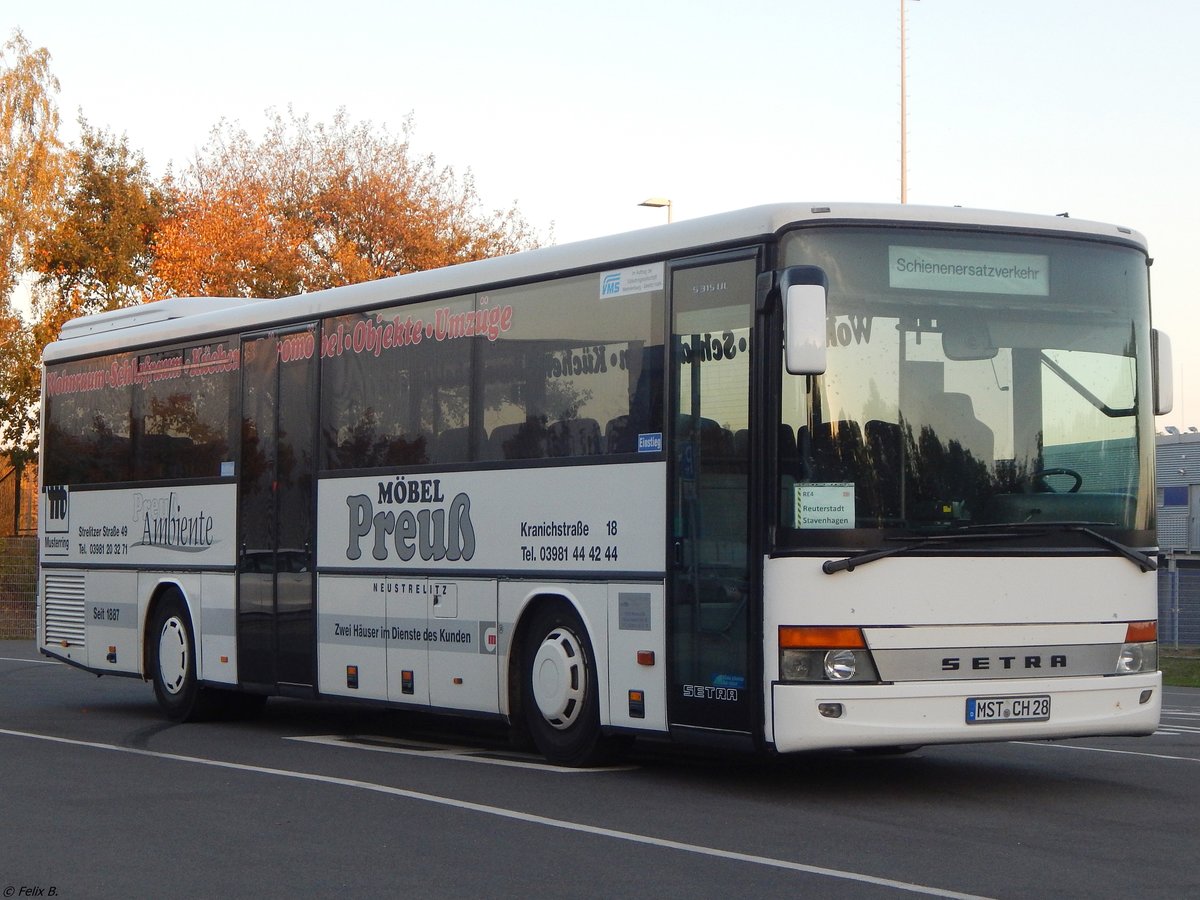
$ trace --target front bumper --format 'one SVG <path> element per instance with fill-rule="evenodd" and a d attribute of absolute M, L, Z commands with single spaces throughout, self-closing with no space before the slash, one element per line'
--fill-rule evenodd
<path fill-rule="evenodd" d="M 773 745 L 778 752 L 843 748 L 903 746 L 1018 739 L 1039 740 L 1105 735 L 1150 735 L 1158 726 L 1162 703 L 1161 672 L 1147 674 L 1105 677 L 895 683 L 874 685 L 830 684 L 804 685 L 775 683 L 772 687 L 771 725 Z M 966 724 L 967 698 L 1047 695 L 1051 698 L 1050 720 Z M 821 715 L 818 704 L 841 703 L 842 715 L 836 719 Z"/>

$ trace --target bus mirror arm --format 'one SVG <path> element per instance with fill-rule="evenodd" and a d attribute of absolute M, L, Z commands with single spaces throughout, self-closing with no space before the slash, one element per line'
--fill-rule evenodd
<path fill-rule="evenodd" d="M 821 375 L 826 369 L 826 326 L 828 280 L 824 270 L 813 266 L 795 266 L 783 270 L 780 277 L 780 289 L 784 306 L 785 369 L 792 375 Z"/>

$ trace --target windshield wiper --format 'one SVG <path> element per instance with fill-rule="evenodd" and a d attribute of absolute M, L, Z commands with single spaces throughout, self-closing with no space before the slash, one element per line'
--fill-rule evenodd
<path fill-rule="evenodd" d="M 841 571 L 849 572 L 861 565 L 935 544 L 984 539 L 1023 537 L 1053 529 L 1082 533 L 1105 546 L 1139 566 L 1143 572 L 1158 570 L 1157 562 L 1149 556 L 1095 531 L 1094 526 L 1110 527 L 1112 523 L 1079 521 L 1027 521 L 965 526 L 954 532 L 931 535 L 896 546 L 861 553 L 842 559 L 824 561 L 822 571 L 826 574 L 834 574 Z"/>
<path fill-rule="evenodd" d="M 905 553 L 934 544 L 993 539 L 999 537 L 1022 537 L 1028 535 L 1029 531 L 1015 531 L 1007 532 L 1000 530 L 989 532 L 974 532 L 967 529 L 954 532 L 930 535 L 905 543 L 883 549 L 863 552 L 843 559 L 825 561 L 822 565 L 822 571 L 826 574 L 834 574 L 841 571 L 853 571 L 855 567 L 881 559 Z M 906 538 L 891 538 L 890 540 L 902 541 Z"/>
<path fill-rule="evenodd" d="M 999 523 L 992 525 L 967 526 L 964 530 L 979 533 L 991 528 L 999 529 L 1001 534 L 1014 529 L 1056 529 L 1084 534 L 1139 566 L 1143 572 L 1157 570 L 1158 562 L 1146 554 L 1095 531 L 1095 527 L 1112 527 L 1114 523 L 1106 522 L 1076 521 L 1056 521 L 1030 520 L 1032 521 Z"/>

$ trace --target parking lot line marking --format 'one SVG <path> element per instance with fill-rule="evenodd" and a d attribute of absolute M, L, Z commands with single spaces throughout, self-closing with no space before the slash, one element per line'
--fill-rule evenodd
<path fill-rule="evenodd" d="M 981 896 L 863 874 L 689 843 L 543 816 L 526 812 L 352 779 L 168 753 L 1 728 L 0 735 L 134 755 L 257 774 L 268 775 L 367 791 L 537 825 L 665 849 L 847 881 L 886 887 L 910 893 L 961 900 L 988 900 Z"/>
<path fill-rule="evenodd" d="M 1192 757 L 1184 757 L 1164 754 L 1150 753 L 1139 751 L 1120 750 L 1101 748 L 1085 747 L 1067 744 L 1030 741 L 1012 741 L 1011 743 L 1024 746 L 1052 748 L 1057 749 L 1133 756 L 1166 760 L 1171 761 L 1182 761 L 1196 763 L 1200 763 L 1200 758 Z"/>
<path fill-rule="evenodd" d="M 609 772 L 634 771 L 639 767 L 630 765 L 575 768 L 567 768 L 540 761 L 537 757 L 512 752 L 502 753 L 492 750 L 451 745 L 432 744 L 413 746 L 419 742 L 406 742 L 410 746 L 400 746 L 381 739 L 370 740 L 336 735 L 288 736 L 288 740 L 345 748 L 412 756 L 460 761 L 535 770 L 555 774 L 592 774 Z"/>
<path fill-rule="evenodd" d="M 55 660 L 49 660 L 25 658 L 20 658 L 0 657 L 0 661 L 8 661 L 26 663 L 31 663 L 51 665 L 63 665 Z"/>

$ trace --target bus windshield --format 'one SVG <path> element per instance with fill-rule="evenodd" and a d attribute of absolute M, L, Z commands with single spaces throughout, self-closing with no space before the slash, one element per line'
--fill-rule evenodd
<path fill-rule="evenodd" d="M 780 546 L 864 547 L 902 534 L 947 532 L 992 525 L 1047 525 L 1035 538 L 1040 547 L 1080 540 L 1062 523 L 1083 524 L 1137 546 L 1153 544 L 1152 462 L 1153 436 L 1147 261 L 1141 250 L 1117 244 L 1035 236 L 945 230 L 847 227 L 797 230 L 784 239 L 784 264 L 820 266 L 829 277 L 827 330 L 828 368 L 820 377 L 783 375 L 777 449 Z"/>

